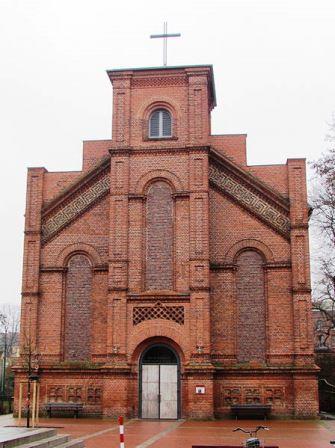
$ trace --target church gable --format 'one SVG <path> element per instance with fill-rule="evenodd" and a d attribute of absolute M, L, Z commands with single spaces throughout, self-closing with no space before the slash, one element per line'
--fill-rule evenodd
<path fill-rule="evenodd" d="M 100 165 L 80 179 L 68 189 L 53 200 L 50 204 L 46 206 L 42 212 L 42 244 L 46 243 L 63 229 L 70 224 L 90 208 L 98 201 L 105 197 L 110 188 L 109 160 L 104 160 Z"/>
<path fill-rule="evenodd" d="M 98 265 L 106 263 L 108 258 L 108 242 L 109 220 L 109 201 L 107 196 L 105 195 L 84 212 L 79 214 L 76 218 L 72 220 L 61 229 L 54 235 L 42 246 L 41 257 L 41 263 L 43 267 L 52 266 L 57 266 L 63 263 L 62 255 L 63 251 L 68 252 L 67 257 L 72 252 L 86 252 L 86 248 L 82 244 L 83 242 L 94 250 L 99 256 L 100 260 L 96 259 L 95 262 Z"/>
<path fill-rule="evenodd" d="M 290 246 L 289 241 L 276 231 L 261 220 L 257 219 L 249 210 L 241 206 L 229 196 L 224 194 L 214 187 L 210 192 L 210 260 L 213 266 L 224 264 L 231 264 L 235 256 L 230 254 L 231 249 L 237 245 L 242 246 L 237 251 L 246 247 L 253 247 L 262 252 L 269 262 L 277 262 L 288 261 L 290 258 Z M 269 253 L 266 252 L 266 248 L 271 248 Z"/>
<path fill-rule="evenodd" d="M 212 162 L 209 168 L 209 181 L 212 186 L 235 201 L 242 207 L 246 209 L 263 222 L 279 233 L 287 239 L 290 239 L 289 203 L 282 195 L 264 184 L 256 178 L 243 170 L 228 159 L 212 150 Z"/>

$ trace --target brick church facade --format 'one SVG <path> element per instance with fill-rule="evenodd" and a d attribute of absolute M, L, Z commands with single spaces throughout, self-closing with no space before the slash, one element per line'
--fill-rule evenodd
<path fill-rule="evenodd" d="M 229 414 L 231 404 L 256 403 L 271 404 L 273 414 L 312 417 L 318 413 L 317 369 L 314 363 L 311 313 L 308 235 L 308 210 L 304 159 L 289 159 L 285 165 L 247 166 L 245 135 L 211 135 L 210 114 L 216 103 L 213 70 L 210 65 L 108 71 L 113 90 L 113 139 L 84 142 L 82 172 L 49 172 L 44 168 L 29 168 L 28 173 L 23 274 L 21 344 L 29 343 L 38 356 L 38 371 L 40 378 L 40 403 L 82 401 L 86 415 L 116 416 L 120 414 L 141 418 L 220 417 Z M 27 376 L 22 365 L 16 369 L 16 404 L 19 384 Z"/>

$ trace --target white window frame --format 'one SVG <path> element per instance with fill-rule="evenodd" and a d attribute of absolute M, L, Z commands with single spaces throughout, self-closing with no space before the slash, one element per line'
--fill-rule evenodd
<path fill-rule="evenodd" d="M 167 138 L 167 139 L 172 137 L 172 116 L 169 110 L 165 108 L 159 108 L 161 109 L 156 109 L 150 114 L 149 121 L 149 137 L 150 139 L 161 138 L 159 139 Z M 169 135 L 163 135 L 163 112 L 167 112 L 169 114 L 170 120 L 170 127 L 171 131 Z M 155 113 L 159 113 L 158 134 L 159 135 L 152 135 L 151 126 L 152 118 Z"/>

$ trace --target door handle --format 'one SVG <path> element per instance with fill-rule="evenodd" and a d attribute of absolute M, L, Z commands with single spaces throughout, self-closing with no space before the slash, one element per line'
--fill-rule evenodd
<path fill-rule="evenodd" d="M 158 401 L 160 404 L 161 400 L 161 394 L 158 394 Z"/>

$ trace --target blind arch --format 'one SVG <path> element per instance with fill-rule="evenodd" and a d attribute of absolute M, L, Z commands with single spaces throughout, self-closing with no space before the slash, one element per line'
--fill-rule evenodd
<path fill-rule="evenodd" d="M 173 206 L 172 191 L 170 186 L 166 181 L 157 180 L 148 189 L 146 204 L 146 277 L 145 281 L 147 290 L 173 290 Z"/>
<path fill-rule="evenodd" d="M 82 361 L 89 360 L 91 355 L 91 319 L 92 311 L 91 307 L 92 285 L 92 270 L 90 261 L 86 254 L 78 253 L 70 257 L 67 264 L 65 305 L 64 314 L 64 360 L 75 361 L 75 360 Z"/>
<path fill-rule="evenodd" d="M 236 286 L 237 298 L 237 362 L 247 362 L 254 360 L 261 362 L 266 362 L 266 304 L 264 282 L 263 257 L 255 250 L 249 249 L 240 253 L 237 258 Z"/>

